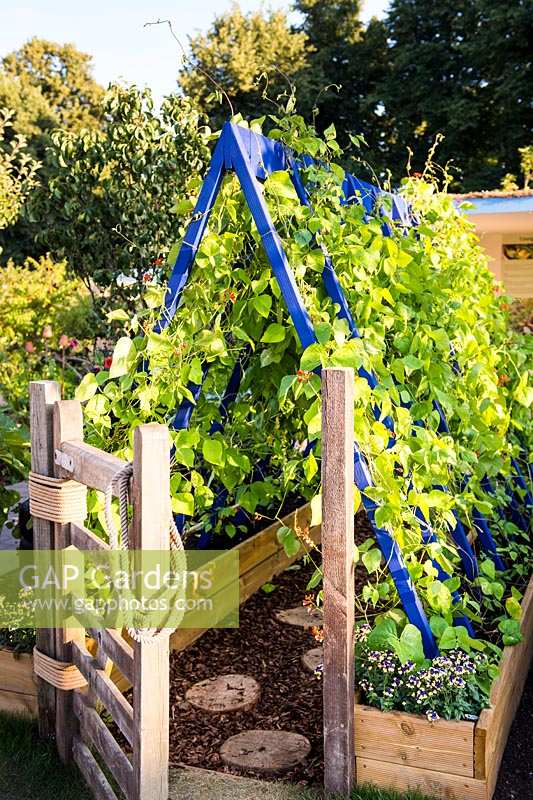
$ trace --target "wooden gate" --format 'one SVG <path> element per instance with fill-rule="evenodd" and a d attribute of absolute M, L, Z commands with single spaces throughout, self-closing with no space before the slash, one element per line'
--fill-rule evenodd
<path fill-rule="evenodd" d="M 150 643 L 134 642 L 132 647 L 118 631 L 108 630 L 41 629 L 37 631 L 37 672 L 43 677 L 37 677 L 40 733 L 46 737 L 55 736 L 60 757 L 66 762 L 73 760 L 77 764 L 97 800 L 115 800 L 122 795 L 129 800 L 168 800 L 169 698 L 169 644 L 166 638 Z M 82 406 L 76 401 L 61 401 L 59 384 L 49 381 L 37 381 L 30 385 L 32 473 L 58 479 L 67 479 L 103 492 L 125 462 L 83 442 Z M 169 548 L 170 488 L 170 447 L 168 430 L 164 425 L 140 425 L 134 432 L 132 547 L 136 549 L 165 550 Z M 61 550 L 70 546 L 83 550 L 108 549 L 107 545 L 77 520 L 56 522 L 34 515 L 34 549 Z M 129 703 L 111 679 L 109 666 L 111 662 L 133 686 L 133 703 Z M 127 754 L 118 743 L 98 711 L 103 706 L 128 742 Z M 97 654 L 93 655 L 86 648 L 86 633 L 98 642 Z M 70 681 L 76 688 L 64 689 Z"/>

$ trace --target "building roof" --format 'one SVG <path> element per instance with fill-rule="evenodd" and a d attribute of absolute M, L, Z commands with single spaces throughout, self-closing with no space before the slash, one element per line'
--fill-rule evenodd
<path fill-rule="evenodd" d="M 473 192 L 461 194 L 451 194 L 458 205 L 464 202 L 470 203 L 472 207 L 466 210 L 469 215 L 533 212 L 533 189 L 522 189 L 524 190 L 505 191 L 501 190 Z"/>
<path fill-rule="evenodd" d="M 533 188 L 529 189 L 510 190 L 512 191 L 502 190 L 485 190 L 463 193 L 452 194 L 453 197 L 461 200 L 471 198 L 487 198 L 496 197 L 501 198 L 524 197 L 528 197 L 533 196 Z"/>

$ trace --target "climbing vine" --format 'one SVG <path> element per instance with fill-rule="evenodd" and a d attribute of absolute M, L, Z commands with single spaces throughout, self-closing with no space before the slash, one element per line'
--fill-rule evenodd
<path fill-rule="evenodd" d="M 122 329 L 109 368 L 84 377 L 76 395 L 84 402 L 90 442 L 129 460 L 132 456 L 132 436 L 135 426 L 150 421 L 170 423 L 182 402 L 194 404 L 189 429 L 174 430 L 171 483 L 173 512 L 186 516 L 185 533 L 190 547 L 207 533 L 218 543 L 235 541 L 262 519 L 278 519 L 289 502 L 310 500 L 317 523 L 320 486 L 320 366 L 342 366 L 355 368 L 355 437 L 369 463 L 375 487 L 367 491 L 378 504 L 376 519 L 398 541 L 438 638 L 449 637 L 454 614 L 465 614 L 489 628 L 500 625 L 500 640 L 517 638 L 520 590 L 511 591 L 508 575 L 494 573 L 492 562 L 483 561 L 475 587 L 460 579 L 459 556 L 449 532 L 457 512 L 471 529 L 474 506 L 495 521 L 511 459 L 531 451 L 530 410 L 533 392 L 527 370 L 527 344 L 509 329 L 507 301 L 495 283 L 468 220 L 437 187 L 430 170 L 423 177 L 406 180 L 401 191 L 420 221 L 409 229 L 393 219 L 386 193 L 370 215 L 360 202 L 343 203 L 343 171 L 335 162 L 341 151 L 332 125 L 322 138 L 298 116 L 278 117 L 270 134 L 292 152 L 310 155 L 315 161 L 301 170 L 310 203 L 301 206 L 288 172 L 273 172 L 261 186 L 318 340 L 303 352 L 236 177 L 226 176 L 175 317 L 161 333 L 153 330 L 161 315 L 166 279 L 181 242 L 170 248 L 166 268 L 158 265 L 144 275 L 143 305 L 133 317 L 122 308 L 109 313 L 109 323 Z M 360 614 L 370 619 L 394 611 L 399 600 L 377 549 L 371 540 L 354 553 L 369 575 L 358 604 Z M 322 285 L 324 252 L 329 253 L 361 335 L 355 339 Z M 175 206 L 185 231 L 201 184 L 195 178 Z M 502 552 L 516 547 L 517 529 L 508 519 L 493 523 Z M 223 395 L 237 360 L 242 364 L 243 376 L 235 401 L 224 407 Z M 306 533 L 284 529 L 279 534 L 288 553 L 298 552 Z M 431 523 L 438 540 L 425 545 L 415 513 L 417 507 Z M 434 400 L 441 404 L 451 431 L 442 435 Z M 481 484 L 485 475 L 498 481 L 496 496 L 486 495 Z M 378 377 L 375 389 L 356 372 L 362 368 Z M 464 600 L 455 606 L 451 594 L 461 584 Z M 522 564 L 531 559 L 529 544 L 521 543 Z M 451 646 L 470 647 L 470 637 L 461 635 Z M 439 581 L 435 561 L 453 577 Z M 101 497 L 93 496 L 91 510 L 101 515 Z M 478 591 L 490 598 L 490 622 Z M 203 382 L 203 390 L 196 399 L 193 388 Z M 385 423 L 387 417 L 394 422 L 394 435 Z M 250 124 L 259 133 L 261 120 Z M 318 568 L 312 586 L 321 580 Z"/>

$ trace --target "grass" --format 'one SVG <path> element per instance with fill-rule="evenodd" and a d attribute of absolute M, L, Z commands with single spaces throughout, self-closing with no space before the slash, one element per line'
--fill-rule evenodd
<path fill-rule="evenodd" d="M 370 785 L 363 785 L 356 788 L 352 794 L 351 800 L 433 800 L 416 792 L 410 792 L 406 794 L 399 794 L 396 792 L 386 790 Z M 301 796 L 301 800 L 320 800 L 317 794 L 304 792 Z M 335 800 L 335 798 L 328 798 L 328 800 Z"/>
<path fill-rule="evenodd" d="M 54 745 L 44 743 L 38 739 L 36 724 L 24 718 L 8 716 L 0 714 L 0 800 L 92 800 L 92 796 L 76 768 L 64 766 L 59 760 Z"/>
<path fill-rule="evenodd" d="M 53 744 L 47 744 L 38 739 L 37 724 L 25 718 L 8 716 L 0 713 L 0 800 L 93 800 L 91 795 L 79 773 L 74 767 L 67 767 L 60 762 Z M 403 795 L 369 786 L 357 787 L 352 796 L 352 800 L 430 800 L 414 792 Z M 318 800 L 317 795 L 313 792 L 303 792 L 300 800 Z"/>

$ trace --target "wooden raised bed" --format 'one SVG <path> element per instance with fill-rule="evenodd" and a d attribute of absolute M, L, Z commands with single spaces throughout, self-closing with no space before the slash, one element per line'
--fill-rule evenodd
<path fill-rule="evenodd" d="M 311 504 L 306 504 L 235 547 L 239 555 L 239 575 L 240 605 L 248 599 L 266 583 L 302 557 L 305 551 L 302 547 L 294 557 L 288 557 L 277 539 L 277 531 L 282 525 L 295 529 L 304 530 L 316 545 L 320 542 L 321 526 L 310 527 L 311 517 Z M 205 629 L 183 629 L 176 630 L 169 641 L 172 650 L 181 651 L 195 641 L 204 633 Z"/>
<path fill-rule="evenodd" d="M 0 711 L 12 714 L 31 716 L 37 716 L 37 689 L 34 679 L 32 657 L 28 654 L 14 654 L 12 650 L 2 649 L 0 653 Z"/>
<path fill-rule="evenodd" d="M 8 649 L 1 649 L 0 654 L 0 711 L 11 714 L 35 717 L 38 711 L 37 700 L 37 688 L 33 671 L 33 660 L 32 655 L 27 653 L 17 654 Z M 110 664 L 111 678 L 121 691 L 126 691 L 130 685 L 117 669 Z M 96 652 L 96 642 L 89 638 L 86 642 L 88 650 L 92 653 Z"/>
<path fill-rule="evenodd" d="M 499 676 L 493 685 L 490 698 L 491 707 L 483 710 L 477 722 L 439 720 L 432 724 L 421 716 L 399 712 L 383 712 L 367 706 L 355 704 L 355 742 L 357 783 L 372 783 L 381 787 L 405 791 L 415 788 L 425 794 L 448 800 L 491 800 L 496 784 L 500 764 L 510 728 L 518 706 L 533 654 L 533 578 L 522 601 L 522 642 L 516 646 L 504 648 Z"/>

